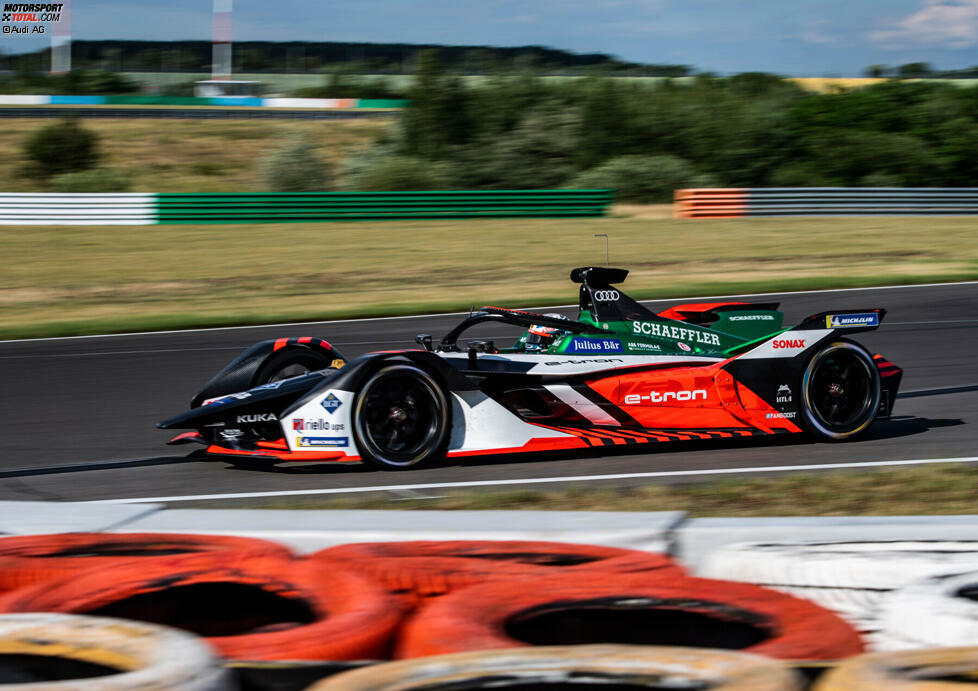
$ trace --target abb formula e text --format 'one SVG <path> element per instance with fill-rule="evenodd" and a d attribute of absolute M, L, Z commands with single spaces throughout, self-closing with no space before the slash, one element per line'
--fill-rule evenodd
<path fill-rule="evenodd" d="M 465 456 L 646 444 L 658 442 L 800 433 L 838 442 L 863 433 L 876 418 L 889 416 L 903 370 L 850 339 L 853 334 L 877 328 L 885 315 L 883 308 L 822 312 L 786 329 L 776 305 L 733 302 L 685 304 L 655 314 L 615 287 L 627 277 L 626 269 L 585 267 L 571 271 L 571 280 L 580 284 L 578 319 L 487 306 L 469 315 L 435 344 L 427 334 L 417 338 L 423 348 L 371 353 L 349 361 L 319 338 L 282 338 L 255 344 L 218 373 L 192 400 L 191 410 L 158 424 L 165 429 L 189 429 L 170 443 L 202 442 L 212 454 L 280 460 L 359 461 L 381 469 L 405 469 Z M 459 343 L 468 328 L 483 323 L 502 323 L 526 327 L 515 343 L 504 348 L 485 340 Z"/>

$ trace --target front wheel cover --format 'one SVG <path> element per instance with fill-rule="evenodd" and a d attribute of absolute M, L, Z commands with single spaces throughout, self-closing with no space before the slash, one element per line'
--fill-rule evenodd
<path fill-rule="evenodd" d="M 864 348 L 853 342 L 841 340 L 826 345 L 818 350 L 809 361 L 802 377 L 801 387 L 802 397 L 802 421 L 806 429 L 815 436 L 831 441 L 841 441 L 853 438 L 867 430 L 877 414 L 881 397 L 881 389 L 879 372 L 871 357 Z"/>
<path fill-rule="evenodd" d="M 252 382 L 252 387 L 280 381 L 330 367 L 332 359 L 320 353 L 305 349 L 289 349 L 274 354 L 268 358 L 256 374 Z"/>
<path fill-rule="evenodd" d="M 450 405 L 443 388 L 428 371 L 409 363 L 394 362 L 381 367 L 373 373 L 360 388 L 354 403 L 353 418 L 353 432 L 361 457 L 366 464 L 385 470 L 399 470 L 417 467 L 440 459 L 447 443 L 450 427 Z"/>

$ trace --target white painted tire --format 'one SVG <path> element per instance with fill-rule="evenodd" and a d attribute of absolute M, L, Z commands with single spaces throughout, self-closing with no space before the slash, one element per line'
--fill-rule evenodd
<path fill-rule="evenodd" d="M 799 675 L 784 663 L 764 657 L 732 651 L 677 647 L 606 645 L 576 645 L 572 646 L 547 646 L 451 654 L 386 663 L 333 676 L 311 687 L 308 691 L 405 691 L 440 688 L 497 689 L 515 685 L 552 684 L 563 688 L 578 685 L 593 689 L 610 684 L 639 688 L 690 688 L 729 691 L 799 691 L 805 686 Z"/>
<path fill-rule="evenodd" d="M 3 690 L 32 691 L 76 690 L 83 691 L 123 691 L 133 689 L 144 691 L 224 691 L 234 688 L 221 663 L 204 641 L 189 633 L 152 624 L 126 620 L 52 613 L 0 614 L 0 656 L 7 658 L 8 677 L 21 676 L 29 682 L 2 684 Z M 105 671 L 105 675 L 73 678 L 81 667 L 97 666 Z M 43 673 L 36 675 L 38 657 L 42 658 Z M 35 663 L 30 671 L 26 666 L 33 657 Z M 37 678 L 49 674 L 48 680 Z"/>
<path fill-rule="evenodd" d="M 877 650 L 903 650 L 936 647 L 978 646 L 978 571 L 958 575 L 930 577 L 896 591 L 889 597 L 880 614 Z"/>
<path fill-rule="evenodd" d="M 966 691 L 974 688 L 973 680 L 978 674 L 978 647 L 964 647 L 866 654 L 847 659 L 824 674 L 814 686 L 814 691 Z"/>
<path fill-rule="evenodd" d="M 978 541 L 887 541 L 841 542 L 814 541 L 789 543 L 748 543 L 729 545 L 710 554 L 696 574 L 707 577 L 753 583 L 809 599 L 841 615 L 863 632 L 875 632 L 880 610 L 892 591 L 931 576 L 978 570 Z"/>

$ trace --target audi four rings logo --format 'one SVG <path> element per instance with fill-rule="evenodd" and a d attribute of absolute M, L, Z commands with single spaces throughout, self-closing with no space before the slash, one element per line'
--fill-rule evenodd
<path fill-rule="evenodd" d="M 595 300 L 600 302 L 617 301 L 620 297 L 620 293 L 615 290 L 603 290 L 601 291 L 595 291 L 593 295 Z"/>

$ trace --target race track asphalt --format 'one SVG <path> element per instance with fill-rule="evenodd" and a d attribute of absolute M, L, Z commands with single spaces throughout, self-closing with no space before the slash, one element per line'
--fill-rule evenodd
<path fill-rule="evenodd" d="M 879 331 L 858 335 L 857 340 L 905 368 L 902 390 L 919 394 L 897 400 L 893 420 L 876 423 L 867 437 L 845 444 L 815 444 L 795 439 L 661 445 L 613 455 L 579 455 L 542 459 L 508 457 L 468 460 L 463 464 L 399 473 L 372 472 L 357 464 L 291 464 L 243 469 L 219 462 L 188 458 L 188 447 L 166 447 L 170 432 L 154 429 L 155 422 L 184 410 L 196 389 L 242 349 L 261 339 L 293 335 L 325 337 L 349 357 L 369 351 L 411 346 L 416 333 L 443 334 L 460 316 L 451 315 L 80 338 L 0 342 L 0 378 L 4 413 L 0 418 L 0 500 L 54 500 L 69 501 L 509 479 L 521 479 L 680 470 L 969 457 L 978 455 L 978 283 L 757 296 L 754 301 L 780 300 L 789 324 L 822 310 L 885 307 L 889 312 Z M 658 310 L 677 300 L 648 302 Z"/>

